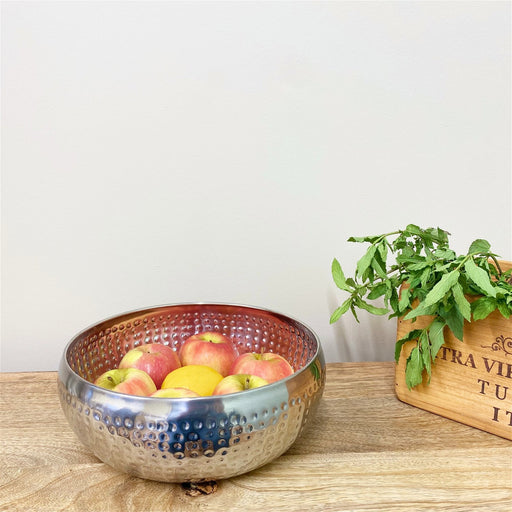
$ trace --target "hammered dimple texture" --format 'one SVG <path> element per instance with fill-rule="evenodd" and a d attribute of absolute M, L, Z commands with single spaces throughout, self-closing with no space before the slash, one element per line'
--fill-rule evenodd
<path fill-rule="evenodd" d="M 86 330 L 70 342 L 61 362 L 59 373 L 59 394 L 62 407 L 71 426 L 81 441 L 103 461 L 120 470 L 139 477 L 168 482 L 196 481 L 225 478 L 241 474 L 266 464 L 285 452 L 296 439 L 317 407 L 325 382 L 325 364 L 320 344 L 315 334 L 299 322 L 279 314 L 246 306 L 191 304 L 166 306 L 124 315 L 103 322 Z M 286 357 L 294 366 L 295 374 L 291 377 L 267 386 L 238 394 L 190 399 L 165 399 L 133 397 L 101 389 L 89 383 L 102 372 L 115 366 L 128 350 L 143 343 L 159 342 L 167 344 L 177 350 L 187 336 L 205 330 L 221 331 L 233 339 L 240 352 L 265 350 L 278 353 Z"/>

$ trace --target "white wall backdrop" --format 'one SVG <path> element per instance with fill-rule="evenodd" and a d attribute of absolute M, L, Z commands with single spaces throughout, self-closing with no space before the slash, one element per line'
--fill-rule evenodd
<path fill-rule="evenodd" d="M 377 234 L 414 223 L 448 229 L 454 249 L 463 252 L 474 238 L 486 238 L 504 259 L 511 259 L 510 2 L 321 2 L 122 2 L 3 2 L 2 7 L 2 371 L 56 370 L 64 346 L 74 334 L 99 320 L 128 310 L 165 303 L 207 301 L 242 303 L 271 308 L 302 320 L 320 334 L 328 361 L 392 360 L 395 332 L 394 322 L 361 314 L 359 326 L 348 316 L 331 327 L 328 318 L 343 297 L 331 281 L 330 266 L 335 256 L 351 271 L 363 248 L 345 241 L 351 235 Z"/>

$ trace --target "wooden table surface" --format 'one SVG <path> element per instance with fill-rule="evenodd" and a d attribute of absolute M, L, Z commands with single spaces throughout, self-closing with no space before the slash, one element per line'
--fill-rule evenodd
<path fill-rule="evenodd" d="M 394 393 L 394 363 L 337 363 L 327 365 L 327 383 L 318 412 L 307 430 L 288 452 L 273 462 L 248 474 L 219 482 L 215 492 L 208 495 L 191 496 L 183 486 L 142 480 L 121 473 L 104 464 L 83 447 L 68 426 L 61 409 L 57 394 L 55 372 L 0 374 L 0 511 L 75 511 L 79 512 L 197 510 L 220 511 L 425 511 L 512 511 L 512 442 L 488 433 L 449 420 L 398 401 Z M 319 437 L 314 446 L 307 441 L 312 432 Z"/>

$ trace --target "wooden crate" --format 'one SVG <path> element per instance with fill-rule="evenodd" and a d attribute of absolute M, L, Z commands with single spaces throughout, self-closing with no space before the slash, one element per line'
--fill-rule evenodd
<path fill-rule="evenodd" d="M 395 387 L 397 396 L 401 401 L 440 415 L 500 436 L 512 440 L 512 318 L 506 319 L 498 312 L 494 312 L 485 319 L 475 322 L 465 323 L 463 341 L 457 340 L 446 328 L 445 333 L 446 343 L 442 346 L 432 367 L 432 375 L 430 383 L 425 382 L 409 391 L 405 383 L 405 362 L 416 342 L 409 342 L 404 344 L 395 374 Z M 399 318 L 397 328 L 397 339 L 401 338 L 413 328 L 421 328 L 428 324 L 429 319 L 420 317 L 413 323 Z M 499 262 L 504 270 L 512 266 L 512 262 Z"/>

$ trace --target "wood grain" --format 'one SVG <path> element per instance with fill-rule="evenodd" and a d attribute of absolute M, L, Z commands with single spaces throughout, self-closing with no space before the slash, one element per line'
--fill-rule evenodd
<path fill-rule="evenodd" d="M 272 463 L 245 475 L 219 482 L 215 494 L 194 497 L 188 496 L 180 485 L 146 481 L 120 473 L 101 462 L 85 450 L 68 427 L 57 399 L 55 373 L 0 374 L 0 461 L 0 511 L 75 511 L 80 512 L 197 510 L 220 511 L 230 510 L 317 511 L 510 511 L 512 503 L 512 443 L 502 438 L 441 417 L 401 402 L 394 396 L 394 363 L 328 364 L 326 387 L 318 412 L 307 430 L 288 452 Z"/>

